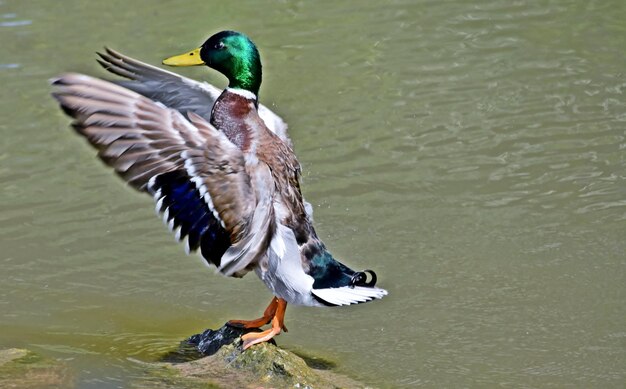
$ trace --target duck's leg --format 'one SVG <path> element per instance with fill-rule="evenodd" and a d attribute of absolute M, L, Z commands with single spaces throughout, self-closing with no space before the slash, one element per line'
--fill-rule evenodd
<path fill-rule="evenodd" d="M 287 332 L 287 330 L 284 324 L 284 319 L 287 303 L 284 299 L 279 298 L 275 298 L 276 304 L 275 313 L 271 319 L 271 328 L 262 332 L 251 332 L 242 336 L 244 350 L 255 344 L 268 341 L 281 332 L 281 329 Z"/>
<path fill-rule="evenodd" d="M 271 322 L 276 313 L 278 305 L 278 298 L 274 297 L 264 312 L 262 317 L 254 320 L 230 320 L 227 324 L 234 327 L 244 328 L 246 329 L 259 328 Z"/>

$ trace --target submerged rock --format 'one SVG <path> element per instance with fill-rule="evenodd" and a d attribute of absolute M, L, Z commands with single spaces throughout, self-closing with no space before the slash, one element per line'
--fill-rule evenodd
<path fill-rule="evenodd" d="M 150 385 L 140 384 L 135 387 L 166 388 L 194 388 L 198 387 L 223 388 L 365 388 L 366 386 L 345 376 L 334 373 L 329 369 L 336 365 L 314 358 L 301 357 L 292 352 L 279 348 L 275 344 L 265 343 L 255 345 L 247 350 L 242 351 L 240 335 L 246 330 L 225 326 L 216 331 L 208 330 L 201 334 L 192 336 L 184 345 L 192 345 L 197 351 L 204 350 L 212 354 L 195 360 L 172 357 L 176 354 L 169 354 L 164 358 L 167 362 L 149 364 L 154 377 L 159 378 Z M 183 351 L 177 354 L 190 356 Z"/>
<path fill-rule="evenodd" d="M 272 344 L 262 343 L 244 351 L 237 345 L 233 344 L 222 347 L 218 352 L 213 355 L 193 361 L 178 363 L 169 363 L 165 365 L 175 373 L 169 379 L 177 377 L 186 379 L 194 387 L 200 383 L 212 386 L 216 388 L 362 388 L 366 386 L 347 377 L 339 375 L 329 371 L 315 369 L 309 366 L 303 358 L 289 351 L 281 349 Z M 182 386 L 182 381 L 178 380 L 177 385 Z"/>
<path fill-rule="evenodd" d="M 29 350 L 12 348 L 8 349 L 0 350 L 0 388 L 40 389 L 57 388 L 72 388 L 74 380 L 70 373 L 68 368 L 63 364 L 55 360 L 43 357 Z"/>

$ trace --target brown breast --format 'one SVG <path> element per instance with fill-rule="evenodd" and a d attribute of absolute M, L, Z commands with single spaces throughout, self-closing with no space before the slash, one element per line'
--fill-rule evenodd
<path fill-rule="evenodd" d="M 253 128 L 250 122 L 255 116 L 258 117 L 254 101 L 235 93 L 233 93 L 226 89 L 215 102 L 211 116 L 211 124 L 215 127 L 220 130 L 240 149 L 244 152 L 248 152 L 252 144 Z"/>
<path fill-rule="evenodd" d="M 244 152 L 254 152 L 259 160 L 265 163 L 270 167 L 276 186 L 277 199 L 287 210 L 287 216 L 280 222 L 294 231 L 297 241 L 301 244 L 309 239 L 310 235 L 315 233 L 306 215 L 299 183 L 300 175 L 300 165 L 291 147 L 284 142 L 269 130 L 258 114 L 256 105 L 254 101 L 226 89 L 217 100 L 214 106 L 211 119 L 211 123 L 218 129 L 224 132 L 228 139 Z"/>

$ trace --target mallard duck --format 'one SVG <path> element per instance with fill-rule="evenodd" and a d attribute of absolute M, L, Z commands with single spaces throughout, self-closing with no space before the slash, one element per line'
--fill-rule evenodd
<path fill-rule="evenodd" d="M 52 81 L 55 88 L 53 95 L 67 114 L 73 118 L 73 128 L 98 150 L 98 156 L 135 189 L 152 194 L 157 210 L 178 241 L 183 241 L 187 252 L 197 252 L 222 275 L 239 278 L 253 270 L 274 295 L 262 317 L 255 320 L 230 320 L 230 325 L 246 328 L 258 328 L 271 323 L 266 331 L 246 333 L 243 337 L 243 349 L 268 340 L 286 330 L 284 319 L 287 304 L 311 306 L 337 306 L 361 303 L 386 296 L 387 291 L 376 286 L 376 275 L 372 270 L 354 271 L 334 258 L 317 235 L 313 226 L 311 207 L 304 201 L 300 187 L 301 167 L 293 151 L 283 120 L 258 102 L 258 96 L 262 75 L 260 56 L 254 43 L 241 32 L 223 31 L 212 36 L 198 48 L 164 60 L 163 64 L 171 66 L 205 65 L 220 72 L 228 78 L 228 87 L 222 91 L 207 83 L 201 83 L 135 60 L 109 49 L 100 54 L 99 61 L 105 69 L 130 80 L 111 82 L 79 74 L 65 74 Z"/>

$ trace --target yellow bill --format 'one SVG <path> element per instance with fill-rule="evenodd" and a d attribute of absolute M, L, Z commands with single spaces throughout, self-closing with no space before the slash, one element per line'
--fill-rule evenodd
<path fill-rule="evenodd" d="M 205 63 L 200 56 L 200 52 L 201 48 L 197 48 L 186 53 L 170 57 L 163 60 L 162 63 L 169 66 L 191 66 L 204 65 Z"/>

